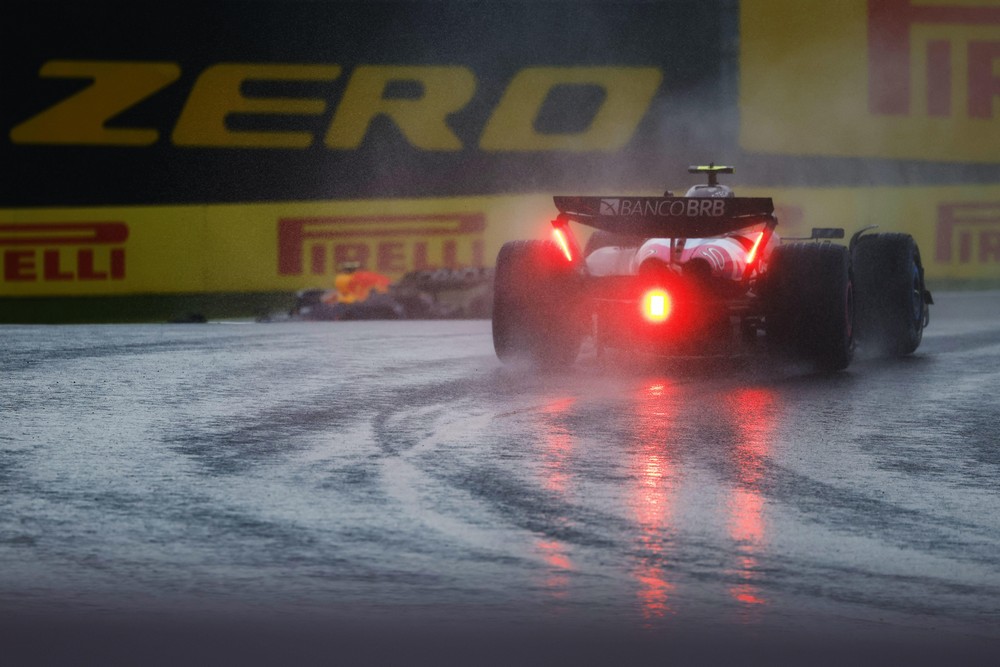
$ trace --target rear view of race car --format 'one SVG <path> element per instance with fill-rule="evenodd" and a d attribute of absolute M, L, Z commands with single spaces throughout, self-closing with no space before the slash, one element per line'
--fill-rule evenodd
<path fill-rule="evenodd" d="M 931 303 L 917 246 L 909 235 L 858 232 L 847 247 L 831 242 L 844 237 L 843 229 L 815 229 L 809 239 L 779 239 L 772 199 L 735 197 L 731 189 L 718 183 L 718 175 L 732 173 L 733 168 L 711 165 L 688 170 L 708 175 L 708 183 L 691 187 L 685 196 L 641 197 L 557 197 L 552 240 L 524 240 L 505 243 L 497 258 L 494 289 L 493 332 L 495 351 L 502 361 L 525 357 L 541 367 L 560 367 L 574 362 L 585 337 L 592 337 L 598 353 L 613 347 L 663 354 L 700 355 L 726 353 L 749 347 L 812 363 L 821 370 L 840 370 L 850 365 L 857 342 L 883 354 L 906 355 L 917 349 Z M 573 221 L 596 229 L 582 249 L 569 226 Z"/>

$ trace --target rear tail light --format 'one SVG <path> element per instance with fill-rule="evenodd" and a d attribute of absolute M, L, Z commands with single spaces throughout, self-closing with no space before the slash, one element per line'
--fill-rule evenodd
<path fill-rule="evenodd" d="M 553 229 L 553 236 L 558 246 L 559 246 L 568 262 L 574 262 L 574 256 L 568 239 L 564 230 L 558 227 Z"/>
<path fill-rule="evenodd" d="M 748 266 L 753 264 L 755 260 L 761 243 L 766 233 L 762 231 L 757 238 L 748 254 L 746 263 Z"/>
<path fill-rule="evenodd" d="M 672 308 L 672 302 L 669 294 L 665 291 L 661 289 L 654 289 L 647 292 L 642 299 L 642 314 L 649 322 L 658 323 L 666 321 L 670 316 Z"/>

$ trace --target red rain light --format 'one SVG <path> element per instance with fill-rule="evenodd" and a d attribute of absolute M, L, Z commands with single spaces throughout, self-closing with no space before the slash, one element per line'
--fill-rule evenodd
<path fill-rule="evenodd" d="M 569 262 L 573 262 L 573 254 L 564 231 L 558 227 L 553 229 L 553 235 L 556 242 Z"/>
<path fill-rule="evenodd" d="M 747 265 L 751 265 L 754 261 L 760 245 L 763 238 L 764 238 L 765 232 L 762 231 L 757 238 L 752 247 L 747 257 Z"/>
<path fill-rule="evenodd" d="M 670 296 L 667 292 L 661 289 L 654 289 L 647 292 L 644 296 L 642 302 L 642 314 L 649 322 L 658 323 L 666 321 L 670 316 L 672 308 L 672 304 Z"/>

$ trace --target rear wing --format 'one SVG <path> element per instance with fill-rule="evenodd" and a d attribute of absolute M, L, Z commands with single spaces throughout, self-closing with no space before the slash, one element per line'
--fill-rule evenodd
<path fill-rule="evenodd" d="M 742 229 L 759 222 L 775 222 L 773 215 L 774 208 L 772 199 L 739 197 L 723 198 L 665 197 L 581 197 L 555 196 L 554 201 L 562 220 L 576 222 L 612 233 L 649 238 L 700 238 L 724 234 Z"/>

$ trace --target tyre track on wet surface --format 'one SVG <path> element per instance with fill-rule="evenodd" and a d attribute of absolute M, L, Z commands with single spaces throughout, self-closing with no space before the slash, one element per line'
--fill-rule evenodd
<path fill-rule="evenodd" d="M 470 499 L 484 506 L 478 517 L 473 515 L 472 520 L 488 526 L 505 525 L 515 530 L 515 544 L 543 540 L 549 553 L 559 551 L 551 560 L 563 563 L 563 569 L 569 570 L 566 552 L 573 549 L 579 563 L 573 566 L 572 579 L 595 577 L 618 580 L 629 579 L 628 573 L 607 567 L 608 563 L 624 564 L 624 569 L 640 564 L 672 570 L 715 571 L 726 557 L 726 549 L 695 535 L 679 534 L 675 540 L 684 542 L 684 554 L 679 558 L 673 553 L 675 537 L 666 534 L 649 536 L 653 544 L 639 544 L 627 537 L 643 531 L 633 518 L 609 512 L 603 504 L 595 508 L 594 499 L 622 503 L 614 486 L 635 481 L 635 476 L 627 471 L 616 471 L 612 459 L 621 453 L 612 448 L 595 449 L 588 453 L 601 453 L 596 462 L 574 459 L 571 473 L 545 470 L 544 462 L 526 470 L 523 463 L 538 457 L 538 433 L 569 439 L 572 433 L 587 432 L 586 425 L 605 426 L 616 418 L 594 417 L 602 413 L 586 403 L 587 389 L 580 390 L 579 383 L 594 382 L 578 377 L 569 381 L 570 393 L 558 388 L 553 405 L 580 405 L 551 416 L 547 407 L 536 405 L 537 396 L 523 390 L 539 390 L 533 381 L 498 372 L 493 378 L 499 385 L 484 384 L 480 390 L 496 394 L 503 391 L 524 404 L 505 411 L 484 423 L 478 446 L 492 452 L 490 459 L 499 459 L 504 465 L 485 466 L 476 462 L 447 474 L 441 474 L 439 462 L 430 456 L 422 474 L 444 481 L 451 490 L 466 492 Z M 578 483 L 586 483 L 601 494 L 597 498 L 571 498 L 564 492 L 570 481 L 567 476 L 579 476 Z M 543 423 L 509 424 L 497 429 L 497 422 L 541 415 Z M 451 533 L 469 532 L 467 523 L 451 516 Z M 526 553 L 525 560 L 545 560 L 546 552 Z M 602 603 L 599 598 L 583 599 L 580 608 Z M 619 435 L 620 424 L 605 430 L 608 438 Z M 549 380 L 545 391 L 550 391 L 564 379 Z M 439 490 L 443 486 L 424 483 Z M 612 416 L 621 411 L 610 410 Z"/>
<path fill-rule="evenodd" d="M 98 555 L 119 566 L 119 591 L 125 591 L 152 563 L 133 562 L 111 551 L 135 552 L 140 539 L 164 544 L 173 539 L 191 552 L 171 569 L 173 579 L 202 581 L 203 585 L 188 588 L 209 590 L 203 597 L 240 600 L 241 594 L 225 595 L 225 584 L 209 585 L 213 558 L 227 564 L 230 571 L 257 567 L 258 586 L 287 594 L 286 586 L 268 579 L 266 573 L 282 563 L 300 563 L 295 572 L 301 577 L 311 568 L 318 570 L 318 580 L 351 579 L 364 582 L 388 577 L 361 559 L 331 558 L 330 537 L 314 523 L 303 522 L 301 507 L 295 507 L 297 517 L 274 516 L 274 508 L 244 495 L 252 490 L 240 487 L 258 485 L 256 492 L 273 487 L 272 474 L 280 470 L 284 460 L 298 452 L 306 452 L 331 431 L 344 431 L 361 409 L 356 399 L 346 400 L 342 416 L 329 406 L 327 377 L 310 377 L 315 368 L 303 367 L 302 356 L 316 355 L 316 348 L 293 351 L 294 383 L 279 368 L 288 365 L 288 358 L 275 362 L 267 358 L 247 360 L 247 346 L 234 353 L 227 350 L 230 340 L 198 340 L 186 348 L 191 359 L 163 359 L 163 351 L 174 346 L 155 346 L 139 357 L 158 357 L 162 366 L 142 386 L 155 410 L 129 410 L 129 417 L 88 438 L 87 450 L 79 452 L 85 462 L 96 450 L 114 449 L 107 440 L 142 448 L 113 454 L 128 456 L 150 451 L 158 452 L 149 476 L 156 478 L 166 474 L 165 465 L 173 469 L 169 483 L 175 483 L 178 491 L 145 488 L 117 499 L 93 490 L 101 480 L 73 480 L 71 474 L 59 472 L 57 478 L 34 482 L 43 456 L 58 443 L 59 433 L 49 427 L 50 438 L 31 447 L 38 450 L 31 476 L 15 480 L 24 497 L 51 498 L 37 513 L 66 518 L 36 523 L 36 533 L 73 535 L 75 527 L 89 518 L 99 534 L 111 524 L 92 518 L 97 514 L 115 515 L 117 505 L 128 506 L 125 519 L 143 517 L 143 526 L 126 526 L 120 533 L 145 531 L 134 540 L 105 536 Z M 43 538 L 41 550 L 49 562 L 73 561 L 77 549 L 88 550 L 78 537 L 74 541 L 66 538 L 50 549 Z M 86 422 L 91 411 L 107 417 L 108 402 L 72 392 L 74 417 Z M 85 360 L 64 360 L 59 353 L 46 360 L 51 377 L 64 368 L 90 364 Z M 362 532 L 367 540 L 373 538 L 358 520 L 338 530 L 348 540 Z M 280 484 L 269 500 L 303 492 Z M 273 353 L 268 337 L 260 337 L 252 346 Z M 125 360 L 129 376 L 144 367 L 143 362 Z M 270 373 L 279 390 L 272 391 L 260 382 Z M 95 569 L 80 563 L 84 580 L 94 578 Z M 139 426 L 126 443 L 130 418 Z M 373 529 L 374 538 L 391 547 L 391 541 Z M 265 592 L 241 596 L 247 605 Z M 219 400 L 219 394 L 241 399 L 237 404 Z M 90 598 L 114 598 L 115 594 L 98 594 L 99 585 Z M 50 586 L 53 597 L 70 584 Z M 284 402 L 288 394 L 298 395 L 302 401 Z M 194 594 L 186 602 L 201 601 L 203 594 Z M 308 486 L 312 479 L 303 474 L 298 480 Z M 376 368 L 366 370 L 373 380 L 379 373 Z M 243 387 L 244 378 L 257 386 Z M 142 403 L 142 395 L 128 397 Z M 111 606 L 106 599 L 94 604 Z"/>
<path fill-rule="evenodd" d="M 917 357 L 896 361 L 858 359 L 847 373 L 819 376 L 756 359 L 667 361 L 587 354 L 566 374 L 540 374 L 498 364 L 492 353 L 488 322 L 423 322 L 6 329 L 11 345 L 0 353 L 5 430 L 0 435 L 0 609 L 241 612 L 358 620 L 373 627 L 414 621 L 543 627 L 614 626 L 648 632 L 794 633 L 839 626 L 920 634 L 944 627 L 968 637 L 1000 639 L 1000 503 L 995 492 L 1000 469 L 996 439 L 1000 322 L 982 313 L 998 297 L 986 294 L 983 301 L 943 298 Z"/>
<path fill-rule="evenodd" d="M 873 496 L 874 487 L 852 488 L 849 472 L 832 484 L 778 463 L 770 456 L 763 456 L 754 464 L 763 480 L 752 489 L 767 503 L 841 537 L 873 541 L 879 551 L 917 551 L 926 558 L 965 561 L 975 568 L 968 575 L 995 581 L 997 530 L 923 508 L 913 508 Z M 1000 587 L 889 573 L 819 561 L 796 561 L 757 553 L 754 571 L 722 578 L 734 586 L 752 576 L 756 586 L 810 596 L 901 613 L 964 615 L 970 597 L 994 596 Z M 622 535 L 642 530 L 636 522 L 561 499 L 518 477 L 515 466 L 474 467 L 448 477 L 424 471 L 483 501 L 506 522 L 527 533 L 558 540 L 574 548 L 613 552 L 610 558 L 643 559 L 642 551 L 623 547 Z M 727 423 L 712 406 L 724 404 L 732 390 L 758 391 L 755 382 L 778 397 L 774 401 L 787 405 L 793 396 L 801 400 L 813 392 L 829 403 L 831 386 L 842 394 L 864 392 L 857 378 L 838 376 L 785 376 L 767 371 L 732 378 L 707 376 L 694 380 L 673 381 L 686 392 L 673 398 L 685 406 L 699 402 L 710 407 L 700 413 L 679 409 L 695 415 L 670 433 L 684 444 L 685 467 L 707 469 L 724 485 L 739 486 L 741 473 L 731 454 L 738 446 L 740 423 Z M 745 545 L 701 541 L 696 533 L 675 530 L 670 536 L 659 535 L 659 550 L 652 559 L 673 574 L 697 579 L 706 570 L 716 579 L 727 563 L 746 555 Z M 615 414 L 626 402 L 599 405 L 598 411 L 587 405 L 588 390 L 579 388 L 580 377 L 570 380 L 571 396 L 563 401 L 579 404 L 551 424 L 567 433 L 585 433 L 623 445 L 629 439 L 621 432 L 628 418 L 611 416 L 595 419 L 595 414 Z M 827 447 L 844 435 L 837 428 L 843 420 L 842 401 L 838 409 L 820 408 L 806 419 L 825 433 L 805 445 L 809 447 Z M 635 481 L 627 475 L 608 473 L 605 467 L 576 460 L 573 469 L 583 480 L 616 483 Z M 535 416 L 544 411 L 523 391 L 508 392 L 528 403 L 496 414 L 491 422 Z M 900 473 L 898 466 L 887 465 L 862 446 L 858 452 L 849 440 L 845 452 L 856 466 L 859 460 L 890 473 Z M 497 440 L 518 443 L 531 437 L 529 428 L 519 434 L 516 428 L 506 437 L 483 433 L 482 445 L 498 449 Z M 937 607 L 914 597 L 922 586 L 952 600 Z M 873 362 L 862 370 L 881 374 L 899 368 L 896 362 Z M 794 569 L 828 581 L 822 588 L 788 574 Z M 872 590 L 869 596 L 851 591 L 849 580 L 864 581 Z M 917 437 L 933 443 L 942 433 L 930 432 Z M 992 607 L 986 602 L 976 612 L 988 615 Z M 627 384 L 615 390 L 626 394 L 636 388 Z M 551 386 L 539 398 L 551 396 Z M 435 388 L 430 395 L 447 393 Z M 926 466 L 912 472 L 926 473 Z M 685 545 L 678 555 L 676 544 Z M 899 594 L 902 588 L 914 594 Z M 546 430 L 535 423 L 535 431 Z"/>

